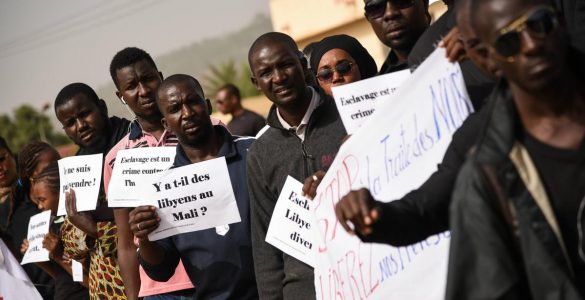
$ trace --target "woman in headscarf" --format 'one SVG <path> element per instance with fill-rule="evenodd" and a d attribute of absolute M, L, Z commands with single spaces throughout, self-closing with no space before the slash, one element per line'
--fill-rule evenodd
<path fill-rule="evenodd" d="M 310 58 L 310 65 L 316 77 L 319 84 L 326 94 L 332 96 L 331 87 L 346 84 L 375 76 L 377 73 L 377 66 L 373 58 L 357 39 L 347 35 L 335 35 L 322 39 L 315 47 Z"/>

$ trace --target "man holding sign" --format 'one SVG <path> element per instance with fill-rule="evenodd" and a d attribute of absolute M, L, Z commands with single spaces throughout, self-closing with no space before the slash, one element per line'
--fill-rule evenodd
<path fill-rule="evenodd" d="M 209 117 L 210 102 L 204 98 L 201 86 L 192 76 L 178 74 L 171 76 L 165 80 L 159 88 L 157 96 L 158 105 L 163 115 L 163 123 L 166 129 L 175 133 L 179 141 L 174 166 L 179 167 L 210 160 L 219 157 L 225 157 L 229 175 L 232 185 L 224 187 L 234 191 L 241 222 L 193 232 L 184 233 L 149 242 L 148 235 L 162 224 L 154 206 L 139 206 L 130 213 L 130 227 L 139 241 L 139 261 L 149 276 L 160 281 L 166 281 L 173 274 L 180 259 L 184 262 L 190 279 L 196 287 L 195 299 L 257 299 L 258 295 L 254 274 L 250 236 L 249 209 L 249 200 L 246 182 L 246 162 L 247 150 L 254 139 L 234 138 L 223 126 L 213 126 Z M 209 180 L 204 175 L 200 175 L 196 181 Z M 156 189 L 166 189 L 163 185 Z"/>

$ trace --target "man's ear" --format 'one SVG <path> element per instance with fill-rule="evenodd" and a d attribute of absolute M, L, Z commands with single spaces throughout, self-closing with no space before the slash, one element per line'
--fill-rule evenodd
<path fill-rule="evenodd" d="M 161 119 L 161 123 L 165 129 L 165 130 L 169 131 L 173 131 L 168 127 L 168 125 L 165 118 L 164 117 Z"/>
<path fill-rule="evenodd" d="M 210 100 L 209 99 L 205 99 L 205 100 L 207 107 L 209 116 L 210 115 L 212 114 L 212 105 Z"/>
<path fill-rule="evenodd" d="M 97 103 L 98 107 L 100 111 L 104 116 L 108 117 L 108 111 L 106 103 L 103 99 L 99 99 Z"/>
<path fill-rule="evenodd" d="M 164 81 L 164 77 L 162 72 L 160 70 L 158 73 L 161 79 L 161 82 Z"/>
<path fill-rule="evenodd" d="M 253 85 L 255 86 L 256 90 L 261 91 L 261 90 L 258 84 L 257 79 L 253 76 L 251 76 L 250 79 Z"/>

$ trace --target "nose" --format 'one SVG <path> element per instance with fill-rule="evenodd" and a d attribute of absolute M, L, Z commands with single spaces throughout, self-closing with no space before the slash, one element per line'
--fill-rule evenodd
<path fill-rule="evenodd" d="M 286 75 L 284 71 L 279 68 L 277 68 L 274 70 L 273 77 L 273 82 L 278 83 L 284 82 L 286 79 Z"/>
<path fill-rule="evenodd" d="M 334 84 L 339 83 L 343 83 L 345 79 L 344 80 L 344 76 L 338 71 L 336 69 L 333 73 L 332 78 L 332 83 Z"/>
<path fill-rule="evenodd" d="M 144 97 L 148 96 L 151 91 L 150 87 L 144 83 L 140 82 L 138 84 L 138 93 L 140 97 Z"/>
<path fill-rule="evenodd" d="M 76 124 L 78 132 L 79 131 L 86 128 L 87 127 L 87 123 L 84 118 L 83 118 L 80 117 L 76 119 Z"/>
<path fill-rule="evenodd" d="M 181 117 L 184 119 L 188 119 L 193 115 L 193 111 L 191 107 L 187 104 L 183 104 L 182 108 L 181 109 Z"/>
<path fill-rule="evenodd" d="M 521 32 L 521 45 L 522 53 L 527 54 L 531 54 L 537 52 L 537 51 L 542 45 L 541 39 L 533 37 L 527 30 L 525 30 Z"/>

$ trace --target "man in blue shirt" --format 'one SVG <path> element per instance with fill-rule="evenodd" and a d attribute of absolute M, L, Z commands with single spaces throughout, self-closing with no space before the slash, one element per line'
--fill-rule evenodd
<path fill-rule="evenodd" d="M 166 129 L 175 133 L 179 141 L 174 167 L 179 167 L 219 157 L 225 156 L 232 186 L 241 218 L 241 222 L 221 227 L 176 235 L 153 242 L 148 240 L 148 234 L 158 227 L 160 221 L 153 206 L 138 207 L 131 212 L 129 221 L 131 230 L 139 240 L 139 259 L 148 276 L 158 281 L 166 281 L 172 276 L 181 258 L 187 273 L 197 290 L 194 299 L 257 299 L 258 295 L 254 272 L 250 234 L 249 211 L 249 199 L 246 181 L 246 159 L 247 149 L 254 140 L 250 138 L 235 138 L 222 126 L 213 126 L 209 117 L 211 109 L 209 100 L 205 99 L 201 86 L 192 76 L 177 74 L 167 78 L 160 86 L 157 95 L 157 103 L 163 116 L 163 123 Z"/>

